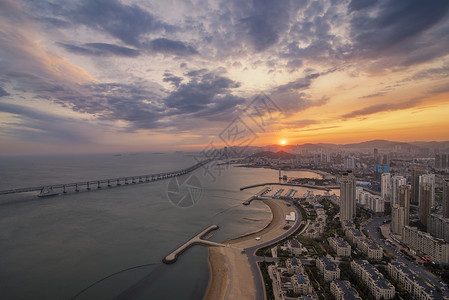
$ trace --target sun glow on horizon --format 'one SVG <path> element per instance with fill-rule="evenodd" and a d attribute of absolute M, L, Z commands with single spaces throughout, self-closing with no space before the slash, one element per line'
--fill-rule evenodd
<path fill-rule="evenodd" d="M 284 146 L 285 144 L 286 146 L 286 140 L 282 140 L 281 139 L 280 144 Z"/>

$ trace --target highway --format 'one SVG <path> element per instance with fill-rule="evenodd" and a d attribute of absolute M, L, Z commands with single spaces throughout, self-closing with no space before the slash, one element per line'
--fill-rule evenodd
<path fill-rule="evenodd" d="M 397 251 L 392 247 L 384 242 L 381 238 L 378 228 L 382 225 L 384 220 L 388 220 L 390 217 L 376 217 L 371 219 L 364 227 L 367 231 L 370 238 L 374 240 L 377 243 L 384 249 L 396 256 L 396 260 L 400 262 L 404 263 L 413 271 L 419 276 L 428 280 L 435 286 L 441 289 L 444 296 L 449 297 L 449 293 L 447 289 L 440 283 L 440 279 L 436 276 L 430 272 L 421 267 L 414 262 L 412 262 L 404 258 L 402 254 Z"/>

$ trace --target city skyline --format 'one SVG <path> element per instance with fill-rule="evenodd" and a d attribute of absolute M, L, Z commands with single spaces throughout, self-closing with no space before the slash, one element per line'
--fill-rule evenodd
<path fill-rule="evenodd" d="M 330 1 L 281 2 L 255 1 L 243 4 L 236 1 L 159 2 L 113 1 L 78 1 L 67 4 L 47 1 L 5 1 L 0 4 L 0 118 L 1 154 L 119 152 L 200 149 L 216 138 L 247 106 L 256 95 L 267 95 L 281 110 L 260 131 L 254 145 L 280 144 L 333 143 L 342 144 L 377 139 L 400 141 L 441 141 L 447 139 L 449 121 L 446 116 L 448 110 L 449 42 L 447 36 L 449 3 L 441 0 L 423 4 L 419 1 L 342 1 L 337 4 Z"/>

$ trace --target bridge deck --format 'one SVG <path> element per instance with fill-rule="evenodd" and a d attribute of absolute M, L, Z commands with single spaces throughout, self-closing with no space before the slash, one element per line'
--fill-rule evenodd
<path fill-rule="evenodd" d="M 209 159 L 188 168 L 176 171 L 167 172 L 163 173 L 158 173 L 142 175 L 101 179 L 59 184 L 40 186 L 29 187 L 13 189 L 4 190 L 0 191 L 0 195 L 38 191 L 42 191 L 44 188 L 48 187 L 52 189 L 62 189 L 65 193 L 67 188 L 74 187 L 79 188 L 85 186 L 90 190 L 90 185 L 97 185 L 98 188 L 101 188 L 101 184 L 108 184 L 109 187 L 113 184 L 117 185 L 135 183 L 139 183 L 150 182 L 169 178 L 189 173 L 210 162 L 211 160 Z"/>

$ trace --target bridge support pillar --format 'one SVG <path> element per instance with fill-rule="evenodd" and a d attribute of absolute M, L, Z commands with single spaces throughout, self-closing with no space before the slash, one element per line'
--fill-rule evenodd
<path fill-rule="evenodd" d="M 97 188 L 100 189 L 101 187 L 100 181 L 98 181 L 97 184 Z"/>
<path fill-rule="evenodd" d="M 111 184 L 109 178 L 108 181 L 108 187 L 111 187 Z"/>
<path fill-rule="evenodd" d="M 67 193 L 66 189 L 66 185 L 63 185 L 63 193 Z"/>
<path fill-rule="evenodd" d="M 89 182 L 85 183 L 87 184 L 87 190 L 90 190 L 90 183 Z"/>
<path fill-rule="evenodd" d="M 78 192 L 79 192 L 78 184 L 76 184 L 75 187 L 75 191 Z"/>

